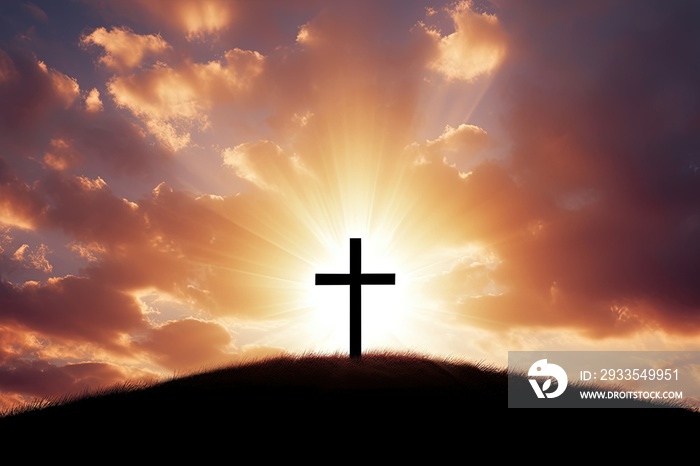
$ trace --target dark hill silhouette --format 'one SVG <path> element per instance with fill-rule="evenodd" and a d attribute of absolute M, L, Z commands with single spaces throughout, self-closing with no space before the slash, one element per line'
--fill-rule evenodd
<path fill-rule="evenodd" d="M 20 412 L 0 418 L 0 430 L 26 428 L 35 433 L 47 429 L 61 429 L 69 425 L 91 430 L 117 425 L 129 425 L 131 430 L 141 428 L 161 430 L 196 431 L 212 424 L 239 424 L 265 426 L 283 421 L 288 425 L 301 426 L 308 422 L 329 428 L 353 422 L 379 422 L 412 425 L 418 423 L 473 422 L 480 418 L 501 418 L 506 411 L 568 411 L 564 410 L 508 410 L 508 375 L 506 371 L 487 366 L 406 354 L 374 353 L 364 355 L 361 360 L 340 356 L 286 356 L 238 366 L 217 369 L 176 378 L 147 387 L 125 386 L 106 390 L 71 400 L 64 400 L 44 408 Z M 700 415 L 685 409 L 661 409 L 666 416 L 700 419 Z M 511 376 L 510 383 L 528 384 L 526 378 Z M 616 410 L 596 410 L 599 416 Z M 628 406 L 642 406 L 642 403 L 630 402 Z M 566 390 L 575 393 L 576 386 Z"/>

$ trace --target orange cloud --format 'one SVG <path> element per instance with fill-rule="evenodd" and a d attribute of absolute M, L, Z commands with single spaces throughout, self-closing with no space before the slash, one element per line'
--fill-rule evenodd
<path fill-rule="evenodd" d="M 10 227 L 6 225 L 0 225 L 0 255 L 2 255 L 5 251 L 3 247 L 7 245 L 12 241 L 12 237 L 8 234 L 10 229 Z"/>
<path fill-rule="evenodd" d="M 29 255 L 29 262 L 33 268 L 42 272 L 46 273 L 50 273 L 53 271 L 53 267 L 49 261 L 48 261 L 47 257 L 52 251 L 46 245 L 42 243 L 36 250 Z"/>
<path fill-rule="evenodd" d="M 216 35 L 226 30 L 232 23 L 234 19 L 235 8 L 240 7 L 234 2 L 222 0 L 84 0 L 90 4 L 106 13 L 156 25 L 160 29 L 165 27 L 183 34 L 188 40 L 205 39 L 212 35 Z"/>
<path fill-rule="evenodd" d="M 218 61 L 211 61 L 205 64 L 188 62 L 177 68 L 173 68 L 166 65 L 153 68 L 134 75 L 114 77 L 108 84 L 109 91 L 119 106 L 127 108 L 144 122 L 149 131 L 161 142 L 172 150 L 177 152 L 190 144 L 190 132 L 193 128 L 206 129 L 209 125 L 208 111 L 215 105 L 233 100 L 247 90 L 255 77 L 263 71 L 264 57 L 256 52 L 233 49 L 225 54 L 225 65 Z"/>
<path fill-rule="evenodd" d="M 12 257 L 12 260 L 21 264 L 26 267 L 30 267 L 45 273 L 49 273 L 52 272 L 53 268 L 46 256 L 51 253 L 50 249 L 43 243 L 32 252 L 28 244 L 23 244 L 15 251 Z"/>
<path fill-rule="evenodd" d="M 447 80 L 460 80 L 469 81 L 483 75 L 492 73 L 504 59 L 506 48 L 506 37 L 497 17 L 486 13 L 478 13 L 473 10 L 470 2 L 461 2 L 454 9 L 448 10 L 454 23 L 455 31 L 451 34 L 441 36 L 439 32 L 429 29 L 425 29 L 437 43 L 438 55 L 430 65 L 432 69 L 442 74 Z"/>
<path fill-rule="evenodd" d="M 249 181 L 262 189 L 278 189 L 295 176 L 289 173 L 300 175 L 305 171 L 300 161 L 297 157 L 285 155 L 283 150 L 277 145 L 270 141 L 259 141 L 254 143 L 245 143 L 232 148 L 225 149 L 222 153 L 224 164 L 233 168 L 238 176 Z"/>
<path fill-rule="evenodd" d="M 82 159 L 70 142 L 60 138 L 54 138 L 49 142 L 49 147 L 44 154 L 43 161 L 47 166 L 55 170 L 63 171 L 77 164 Z"/>
<path fill-rule="evenodd" d="M 99 91 L 94 87 L 85 98 L 85 102 L 86 110 L 93 113 L 98 112 L 103 110 L 103 104 L 101 100 Z"/>
<path fill-rule="evenodd" d="M 128 380 L 135 381 L 154 381 L 158 375 L 150 371 L 120 365 L 115 363 L 99 362 L 91 359 L 92 351 L 81 351 L 74 341 L 69 343 L 60 339 L 49 339 L 44 335 L 29 332 L 21 326 L 13 326 L 1 325 L 0 330 L 0 392 L 0 410 L 22 405 L 37 398 L 49 398 L 66 396 L 72 394 L 78 395 L 90 390 L 108 387 Z M 65 358 L 84 361 L 57 365 L 56 361 Z"/>
<path fill-rule="evenodd" d="M 34 229 L 41 216 L 45 208 L 39 194 L 27 184 L 22 182 L 10 169 L 1 157 L 0 159 L 0 225 L 7 225 L 24 229 Z"/>
<path fill-rule="evenodd" d="M 38 61 L 37 65 L 40 70 L 49 76 L 50 79 L 58 98 L 62 101 L 64 108 L 69 108 L 79 96 L 80 92 L 80 88 L 75 78 L 70 77 L 54 69 L 49 69 L 43 61 Z"/>
<path fill-rule="evenodd" d="M 25 254 L 27 250 L 30 246 L 26 244 L 24 244 L 18 248 L 14 253 L 12 257 L 13 261 L 23 262 L 25 259 Z"/>
<path fill-rule="evenodd" d="M 160 364 L 170 370 L 199 370 L 209 367 L 232 362 L 234 356 L 229 350 L 233 339 L 226 330 L 220 324 L 194 319 L 185 319 L 176 321 L 170 321 L 150 330 L 145 339 L 136 345 L 147 352 Z"/>
<path fill-rule="evenodd" d="M 285 248 L 302 226 L 277 202 L 277 198 L 262 194 L 215 198 L 207 196 L 198 197 L 161 185 L 154 191 L 153 196 L 140 202 L 139 211 L 149 219 L 147 243 L 133 246 L 128 255 L 120 257 L 108 256 L 95 273 L 103 273 L 112 279 L 142 288 L 152 286 L 172 294 L 198 308 L 214 315 L 234 315 L 241 318 L 264 319 L 274 318 L 293 302 L 296 289 L 288 284 L 297 280 L 296 274 L 304 261 Z M 258 228 L 264 231 L 264 235 L 254 232 Z M 272 218 L 260 214 L 267 211 Z"/>
<path fill-rule="evenodd" d="M 110 68 L 122 71 L 140 66 L 147 56 L 158 55 L 167 50 L 169 46 L 165 40 L 159 35 L 143 35 L 137 34 L 125 27 L 117 27 L 107 31 L 103 26 L 81 38 L 81 44 L 88 45 L 97 45 L 104 48 L 105 54 L 100 58 L 100 62 Z"/>
<path fill-rule="evenodd" d="M 70 250 L 74 252 L 80 257 L 90 262 L 97 262 L 102 254 L 106 252 L 104 247 L 99 244 L 94 242 L 85 244 L 78 242 L 73 242 L 68 245 Z"/>
<path fill-rule="evenodd" d="M 210 34 L 218 32 L 228 27 L 232 19 L 232 11 L 230 3 L 222 0 L 206 0 L 204 1 L 180 0 L 175 8 L 176 12 L 177 21 L 187 34 L 188 39 L 192 39 L 206 34 Z"/>
<path fill-rule="evenodd" d="M 413 143 L 406 148 L 407 152 L 412 156 L 417 164 L 431 163 L 437 160 L 461 169 L 473 166 L 481 161 L 479 157 L 484 150 L 489 148 L 492 142 L 486 131 L 475 125 L 462 124 L 455 128 L 447 125 L 443 133 L 436 139 L 427 141 L 423 144 Z"/>
<path fill-rule="evenodd" d="M 200 38 L 209 34 L 214 34 L 227 28 L 233 19 L 233 10 L 232 3 L 225 0 L 158 0 L 154 1 L 138 0 L 134 2 L 155 16 L 159 17 L 174 25 L 184 32 L 189 40 Z M 169 12 L 163 15 L 165 11 Z"/>

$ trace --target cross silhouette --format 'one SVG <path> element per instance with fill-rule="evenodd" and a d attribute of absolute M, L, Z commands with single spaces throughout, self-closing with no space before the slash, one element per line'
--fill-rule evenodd
<path fill-rule="evenodd" d="M 361 238 L 350 238 L 350 274 L 333 274 L 317 273 L 315 277 L 315 285 L 350 285 L 350 358 L 361 358 L 361 285 L 395 285 L 395 274 L 391 273 L 383 273 L 363 274 L 361 271 Z"/>

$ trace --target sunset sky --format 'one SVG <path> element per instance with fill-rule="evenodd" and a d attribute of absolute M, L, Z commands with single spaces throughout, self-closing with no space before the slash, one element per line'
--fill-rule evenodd
<path fill-rule="evenodd" d="M 506 365 L 508 350 L 700 350 L 700 3 L 687 1 L 539 1 L 201 0 L 13 0 L 0 2 L 0 408 L 37 397 L 52 397 L 131 379 L 147 379 L 283 353 L 348 353 L 348 286 L 314 286 L 315 273 L 348 273 L 350 237 L 362 238 L 364 272 L 396 273 L 396 286 L 363 286 L 363 350 L 399 350 Z"/>

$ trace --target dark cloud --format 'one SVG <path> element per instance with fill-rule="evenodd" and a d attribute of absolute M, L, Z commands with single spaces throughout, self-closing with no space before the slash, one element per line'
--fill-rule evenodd
<path fill-rule="evenodd" d="M 68 110 L 79 96 L 79 89 L 76 81 L 63 73 L 49 68 L 28 53 L 16 49 L 8 48 L 0 52 L 0 61 L 3 70 L 0 82 L 0 99 L 3 103 L 3 111 L 0 117 L 0 140 L 5 150 L 16 150 L 22 155 L 29 156 L 28 151 L 22 149 L 32 144 L 35 140 L 46 136 L 40 129 L 45 126 L 55 126 L 58 122 L 59 116 Z"/>
<path fill-rule="evenodd" d="M 131 243 L 143 238 L 146 221 L 139 212 L 136 204 L 115 196 L 102 178 L 92 179 L 79 176 L 64 176 L 60 174 L 51 174 L 43 179 L 39 186 L 46 198 L 47 207 L 46 214 L 46 226 L 63 230 L 79 241 L 104 243 L 112 246 L 120 244 Z"/>
<path fill-rule="evenodd" d="M 46 361 L 36 360 L 22 360 L 18 359 L 5 363 L 0 369 L 0 391 L 7 393 L 20 393 L 25 399 L 34 398 L 60 398 L 71 395 L 78 396 L 88 392 L 110 387 L 127 380 L 134 382 L 141 380 L 145 382 L 154 380 L 153 375 L 143 371 L 130 371 L 119 366 L 106 363 L 88 362 L 69 364 L 58 366 Z"/>
<path fill-rule="evenodd" d="M 499 18 L 509 37 L 509 57 L 493 85 L 509 108 L 504 124 L 512 139 L 512 166 L 505 169 L 514 181 L 498 188 L 488 182 L 481 186 L 502 199 L 484 213 L 485 218 L 499 218 L 508 228 L 497 235 L 479 235 L 484 241 L 504 240 L 494 245 L 503 263 L 491 276 L 512 291 L 506 295 L 470 301 L 462 305 L 466 316 L 496 325 L 575 326 L 601 336 L 635 328 L 659 325 L 670 331 L 696 332 L 700 323 L 700 292 L 695 279 L 700 271 L 700 207 L 699 96 L 700 69 L 693 59 L 700 37 L 691 19 L 698 14 L 698 5 L 691 2 L 598 2 L 594 4 L 539 2 L 525 6 L 517 2 L 500 2 Z M 484 191 L 476 188 L 473 199 L 485 199 Z M 476 170 L 469 183 L 478 183 L 482 175 Z M 551 301 L 554 289 L 559 302 Z"/>
<path fill-rule="evenodd" d="M 41 219 L 45 210 L 45 206 L 40 194 L 31 186 L 20 179 L 10 168 L 3 158 L 0 156 L 0 221 L 1 223 L 22 228 L 33 228 Z"/>
<path fill-rule="evenodd" d="M 23 4 L 23 5 L 30 13 L 35 19 L 39 21 L 44 22 L 48 21 L 48 17 L 46 13 L 38 6 L 31 2 L 28 2 Z"/>
<path fill-rule="evenodd" d="M 141 309 L 133 297 L 112 288 L 108 285 L 87 278 L 67 276 L 60 278 L 52 278 L 43 283 L 27 282 L 19 286 L 6 282 L 0 282 L 0 322 L 20 325 L 26 328 L 49 336 L 95 343 L 117 350 L 121 344 L 120 337 L 126 333 L 144 328 L 145 324 Z"/>
<path fill-rule="evenodd" d="M 3 103 L 3 111 L 0 117 L 0 154 L 15 168 L 36 176 L 36 163 L 46 162 L 45 155 L 55 152 L 57 142 L 72 149 L 69 166 L 79 165 L 90 170 L 110 169 L 123 174 L 137 174 L 152 173 L 157 165 L 167 161 L 168 151 L 153 145 L 133 122 L 118 113 L 89 111 L 85 103 L 88 93 L 81 89 L 77 80 L 44 64 L 32 54 L 16 46 L 8 46 L 0 52 L 0 99 Z"/>

